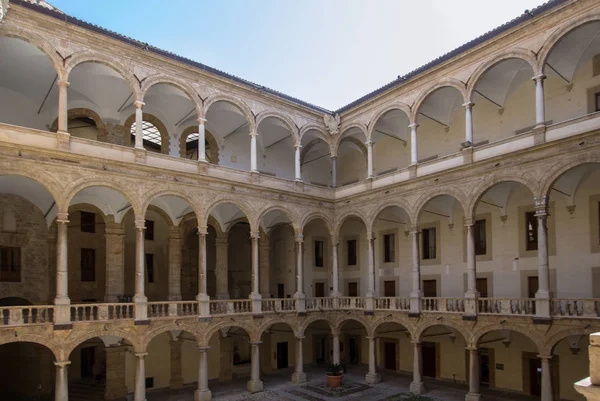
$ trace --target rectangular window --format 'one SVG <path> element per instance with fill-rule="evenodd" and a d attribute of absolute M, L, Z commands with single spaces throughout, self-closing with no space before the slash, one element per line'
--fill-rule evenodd
<path fill-rule="evenodd" d="M 388 263 L 395 262 L 395 234 L 385 234 L 384 237 L 384 263 Z"/>
<path fill-rule="evenodd" d="M 477 220 L 473 228 L 474 230 L 475 254 L 478 255 L 485 255 L 487 251 L 486 245 L 486 220 Z"/>
<path fill-rule="evenodd" d="M 147 282 L 150 283 L 154 283 L 154 261 L 153 254 L 146 254 L 145 257 L 146 262 Z"/>
<path fill-rule="evenodd" d="M 353 240 L 348 240 L 347 243 L 347 265 L 352 266 L 356 265 L 357 263 L 357 242 L 354 238 Z"/>
<path fill-rule="evenodd" d="M 324 267 L 324 242 L 322 241 L 316 240 L 314 243 L 314 251 L 315 263 L 315 267 Z"/>
<path fill-rule="evenodd" d="M 95 249 L 81 248 L 81 282 L 95 282 L 95 264 L 96 258 Z"/>
<path fill-rule="evenodd" d="M 21 282 L 21 249 L 17 247 L 0 247 L 0 281 L 7 282 Z"/>
<path fill-rule="evenodd" d="M 423 242 L 423 255 L 422 259 L 426 260 L 427 259 L 436 259 L 436 227 L 428 228 L 422 230 Z"/>
<path fill-rule="evenodd" d="M 145 240 L 149 240 L 153 241 L 154 239 L 154 221 L 150 220 L 146 220 L 145 223 Z"/>
<path fill-rule="evenodd" d="M 80 230 L 81 232 L 90 233 L 95 233 L 95 215 L 94 213 L 86 212 L 82 211 L 81 213 L 80 211 Z"/>
<path fill-rule="evenodd" d="M 538 226 L 537 217 L 535 216 L 535 212 L 526 212 L 525 220 L 526 226 L 526 250 L 529 251 L 538 249 Z"/>
<path fill-rule="evenodd" d="M 600 111 L 600 92 L 599 92 L 595 94 L 595 111 Z"/>

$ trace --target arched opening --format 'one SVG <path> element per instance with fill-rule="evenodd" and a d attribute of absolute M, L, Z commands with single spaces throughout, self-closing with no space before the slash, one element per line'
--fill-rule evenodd
<path fill-rule="evenodd" d="M 291 180 L 295 178 L 295 166 L 293 162 L 293 156 L 295 151 L 294 146 L 295 142 L 293 133 L 287 123 L 276 117 L 266 117 L 261 121 L 257 127 L 258 135 L 258 143 L 261 145 L 257 155 L 258 161 L 258 170 L 263 174 L 274 176 Z"/>
<path fill-rule="evenodd" d="M 307 363 L 311 363 L 317 366 L 323 366 L 333 362 L 333 340 L 331 326 L 327 320 L 317 320 L 311 323 L 304 329 L 304 349 L 308 357 L 305 362 Z"/>
<path fill-rule="evenodd" d="M 261 233 L 259 245 L 259 290 L 263 298 L 285 298 L 292 293 L 295 287 L 294 280 L 297 269 L 289 268 L 297 263 L 297 244 L 294 240 L 294 231 L 291 219 L 287 211 L 283 209 L 272 209 L 260 217 L 259 224 L 261 228 Z"/>
<path fill-rule="evenodd" d="M 335 291 L 335 285 L 333 281 L 332 271 L 333 261 L 332 246 L 329 229 L 323 219 L 319 218 L 314 218 L 304 225 L 303 236 L 305 250 L 304 265 L 304 279 L 307 290 L 306 294 L 310 298 L 330 297 L 330 291 Z M 339 293 L 339 277 L 337 287 Z"/>
<path fill-rule="evenodd" d="M 295 367 L 297 360 L 297 350 L 296 339 L 293 328 L 287 323 L 276 323 L 265 329 L 261 336 L 261 372 L 269 374 L 270 373 L 280 374 L 284 372 L 291 374 L 292 370 L 289 368 Z"/>
<path fill-rule="evenodd" d="M 374 143 L 373 150 L 373 165 L 376 175 L 384 175 L 406 167 L 411 164 L 411 138 L 409 126 L 410 123 L 408 115 L 402 110 L 398 109 L 393 109 L 386 112 L 377 119 L 371 134 L 371 139 Z"/>
<path fill-rule="evenodd" d="M 356 216 L 348 216 L 340 227 L 339 234 L 339 245 L 338 258 L 341 286 L 340 291 L 344 296 L 351 297 L 359 297 L 364 296 L 369 290 L 368 255 L 368 246 L 367 229 L 363 220 Z"/>
<path fill-rule="evenodd" d="M 362 323 L 352 319 L 347 319 L 340 326 L 340 360 L 342 365 L 345 365 L 347 370 L 351 370 L 352 365 L 360 369 L 360 364 L 368 364 L 369 357 L 368 352 L 369 349 L 366 329 Z"/>
<path fill-rule="evenodd" d="M 323 138 L 322 134 L 316 130 L 309 130 L 302 136 L 301 143 L 302 147 L 301 152 L 301 168 L 303 181 L 314 185 L 327 186 L 333 185 L 333 176 L 331 155 L 329 145 Z"/>
<path fill-rule="evenodd" d="M 181 157 L 192 160 L 198 160 L 198 142 L 199 138 L 198 129 L 198 125 L 187 127 L 182 133 L 180 139 L 180 153 Z M 205 129 L 205 156 L 207 161 L 212 164 L 219 165 L 219 146 L 212 133 Z"/>
<path fill-rule="evenodd" d="M 49 130 L 49 124 L 57 117 L 58 90 L 56 83 L 58 76 L 51 60 L 44 52 L 24 40 L 2 36 L 0 40 L 0 53 L 2 57 L 0 61 L 0 121 L 9 124 L 43 130 Z"/>
<path fill-rule="evenodd" d="M 552 373 L 552 377 L 557 383 L 555 387 L 557 399 L 577 399 L 580 395 L 574 389 L 572 383 L 576 382 L 581 377 L 589 377 L 589 334 L 583 333 L 571 335 L 560 340 L 552 347 L 552 353 L 553 357 L 551 361 Z"/>
<path fill-rule="evenodd" d="M 144 149 L 151 152 L 168 154 L 169 150 L 169 135 L 166 127 L 163 122 L 153 115 L 145 113 L 143 113 L 142 130 L 143 145 Z M 135 139 L 137 128 L 134 114 L 126 120 L 125 126 L 131 134 L 131 143 L 135 143 Z"/>
<path fill-rule="evenodd" d="M 376 327 L 375 333 L 376 342 L 376 353 L 377 369 L 384 372 L 408 372 L 413 370 L 413 344 L 411 344 L 411 335 L 407 328 L 401 324 L 394 322 L 385 322 Z"/>
<path fill-rule="evenodd" d="M 419 339 L 420 343 L 422 360 L 422 376 L 426 378 L 442 379 L 463 383 L 468 381 L 466 350 L 466 342 L 462 334 L 452 327 L 444 325 L 433 325 L 424 330 L 421 334 Z"/>
<path fill-rule="evenodd" d="M 53 399 L 55 384 L 55 377 L 54 354 L 50 349 L 43 345 L 31 342 L 14 342 L 0 345 L 0 356 L 3 361 L 0 367 L 0 373 L 4 379 L 0 382 L 0 392 L 3 398 L 12 400 L 31 399 Z"/>
<path fill-rule="evenodd" d="M 343 186 L 352 184 L 364 180 L 367 176 L 367 164 L 368 158 L 367 149 L 365 144 L 366 140 L 366 135 L 359 127 L 352 127 L 342 133 L 342 137 L 339 143 L 337 153 L 337 180 L 338 186 Z"/>

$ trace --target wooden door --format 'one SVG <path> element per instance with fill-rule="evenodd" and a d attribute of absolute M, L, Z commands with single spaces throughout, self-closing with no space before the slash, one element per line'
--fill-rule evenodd
<path fill-rule="evenodd" d="M 280 283 L 277 286 L 277 297 L 280 298 L 284 298 L 285 296 L 284 288 L 284 284 Z"/>
<path fill-rule="evenodd" d="M 488 296 L 488 292 L 487 287 L 488 289 L 487 282 L 487 278 L 477 278 L 476 281 L 476 288 L 482 298 L 487 298 Z"/>
<path fill-rule="evenodd" d="M 436 378 L 436 350 L 435 343 L 424 342 L 422 345 L 422 352 L 423 372 L 423 376 L 432 377 Z"/>
<path fill-rule="evenodd" d="M 387 297 L 395 297 L 396 295 L 396 286 L 395 281 L 384 281 L 384 296 Z"/>
<path fill-rule="evenodd" d="M 348 285 L 348 296 L 351 297 L 357 297 L 358 295 L 358 283 L 356 282 L 349 282 Z"/>
<path fill-rule="evenodd" d="M 526 279 L 528 279 L 528 297 L 530 298 L 534 298 L 539 286 L 539 281 L 537 276 L 530 276 Z"/>
<path fill-rule="evenodd" d="M 277 369 L 283 369 L 288 367 L 288 342 L 278 342 L 277 345 Z"/>
<path fill-rule="evenodd" d="M 390 342 L 384 342 L 384 357 L 385 369 L 394 370 L 394 372 L 397 368 L 396 363 L 396 343 Z"/>
<path fill-rule="evenodd" d="M 315 293 L 314 297 L 325 297 L 325 283 L 315 283 L 315 289 L 314 287 Z"/>
<path fill-rule="evenodd" d="M 423 280 L 423 293 L 424 297 L 437 297 L 437 284 L 435 279 L 431 280 Z"/>

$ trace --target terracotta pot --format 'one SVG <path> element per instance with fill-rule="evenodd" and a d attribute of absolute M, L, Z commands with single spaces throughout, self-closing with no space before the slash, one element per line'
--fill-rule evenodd
<path fill-rule="evenodd" d="M 341 383 L 343 376 L 344 375 L 334 376 L 327 375 L 327 378 L 328 386 L 333 388 L 342 386 L 341 385 Z"/>

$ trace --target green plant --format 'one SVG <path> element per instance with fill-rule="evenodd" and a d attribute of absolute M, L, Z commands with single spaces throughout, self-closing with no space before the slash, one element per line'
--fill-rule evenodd
<path fill-rule="evenodd" d="M 326 372 L 327 376 L 338 376 L 342 375 L 344 370 L 342 365 L 338 364 L 330 364 L 328 367 Z"/>

